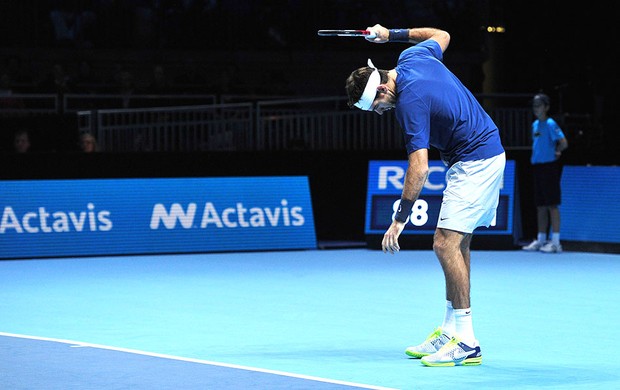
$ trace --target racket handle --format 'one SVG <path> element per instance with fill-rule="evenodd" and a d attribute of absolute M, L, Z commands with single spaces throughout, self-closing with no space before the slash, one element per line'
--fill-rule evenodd
<path fill-rule="evenodd" d="M 376 34 L 374 32 L 370 31 L 369 32 L 365 37 L 368 39 L 372 39 L 376 38 Z"/>

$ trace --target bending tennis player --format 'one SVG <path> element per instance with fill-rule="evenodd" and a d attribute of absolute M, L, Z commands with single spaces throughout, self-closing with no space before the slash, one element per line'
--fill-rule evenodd
<path fill-rule="evenodd" d="M 419 195 L 428 175 L 428 151 L 432 146 L 438 150 L 447 167 L 445 188 L 434 238 L 433 249 L 444 271 L 446 292 L 446 308 L 443 323 L 432 332 L 422 344 L 406 348 L 406 355 L 421 359 L 422 363 L 428 366 L 480 365 L 482 360 L 481 348 L 474 334 L 470 298 L 470 245 L 474 229 L 480 226 L 489 226 L 495 218 L 505 165 L 505 154 L 497 127 L 472 94 L 442 62 L 443 54 L 450 42 L 450 35 L 445 31 L 433 28 L 388 29 L 378 24 L 368 28 L 376 34 L 376 38 L 367 40 L 375 43 L 406 42 L 413 44 L 400 54 L 396 68 L 389 70 L 377 69 L 369 59 L 368 66 L 354 70 L 345 82 L 349 106 L 382 114 L 392 108 L 403 131 L 408 158 L 408 165 L 399 207 L 390 226 L 383 237 L 382 246 L 384 252 L 393 254 L 401 249 L 397 240 L 408 222 L 412 207 Z"/>

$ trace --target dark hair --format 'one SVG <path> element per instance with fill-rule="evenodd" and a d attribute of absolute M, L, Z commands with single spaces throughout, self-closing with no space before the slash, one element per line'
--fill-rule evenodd
<path fill-rule="evenodd" d="M 532 100 L 532 103 L 539 101 L 543 103 L 544 105 L 549 106 L 550 104 L 550 99 L 547 95 L 543 93 L 539 93 L 534 96 Z"/>
<path fill-rule="evenodd" d="M 362 96 L 368 80 L 374 69 L 370 67 L 363 67 L 357 69 L 351 73 L 347 79 L 346 78 L 345 88 L 348 98 L 348 107 L 353 108 L 355 103 L 359 101 Z M 379 70 L 381 78 L 381 83 L 387 82 L 387 71 L 383 70 Z"/>

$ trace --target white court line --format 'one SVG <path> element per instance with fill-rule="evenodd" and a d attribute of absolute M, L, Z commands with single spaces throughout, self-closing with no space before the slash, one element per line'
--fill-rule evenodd
<path fill-rule="evenodd" d="M 70 347 L 88 347 L 142 355 L 147 356 L 196 363 L 231 368 L 277 375 L 317 381 L 361 388 L 377 390 L 397 390 L 399 389 L 377 386 L 369 385 L 323 378 L 280 371 L 238 365 L 184 357 L 148 352 L 137 350 L 88 343 L 76 341 L 43 337 L 17 334 L 0 332 L 0 336 L 46 341 L 68 344 L 71 344 Z"/>

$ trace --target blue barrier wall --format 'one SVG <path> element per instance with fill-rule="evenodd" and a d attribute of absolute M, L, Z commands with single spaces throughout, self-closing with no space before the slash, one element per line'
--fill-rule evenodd
<path fill-rule="evenodd" d="M 310 191 L 307 177 L 290 177 L 192 178 L 156 179 L 95 179 L 0 181 L 0 258 L 60 257 L 64 256 L 163 253 L 178 253 L 255 250 L 298 249 L 317 248 Z"/>
<path fill-rule="evenodd" d="M 620 175 L 620 167 L 614 166 L 565 166 L 563 171 L 561 185 L 562 190 L 561 219 L 561 240 L 584 241 L 606 243 L 620 243 Z"/>

